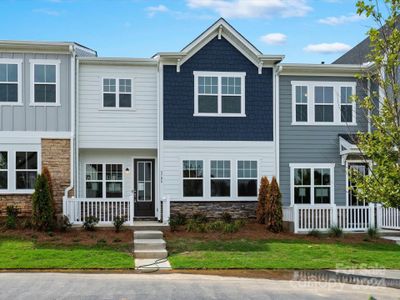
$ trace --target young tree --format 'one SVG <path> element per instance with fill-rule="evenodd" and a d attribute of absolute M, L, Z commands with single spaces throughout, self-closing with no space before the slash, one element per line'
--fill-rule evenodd
<path fill-rule="evenodd" d="M 55 212 L 55 202 L 53 188 L 52 178 L 49 169 L 47 167 L 43 167 L 42 171 L 42 175 L 45 177 L 46 177 L 48 183 L 50 195 L 51 195 L 51 202 L 53 209 L 54 214 Z"/>
<path fill-rule="evenodd" d="M 355 101 L 363 108 L 371 112 L 368 117 L 372 127 L 372 132 L 358 133 L 357 145 L 365 158 L 370 160 L 374 163 L 370 170 L 370 176 L 363 176 L 356 172 L 350 172 L 351 179 L 355 184 L 354 189 L 357 194 L 358 199 L 365 200 L 369 202 L 380 202 L 386 206 L 395 207 L 400 206 L 400 94 L 399 78 L 400 56 L 400 25 L 399 21 L 400 5 L 400 0 L 371 0 L 357 2 L 357 11 L 360 16 L 364 14 L 375 21 L 379 29 L 373 28 L 369 30 L 370 52 L 367 57 L 370 62 L 374 64 L 374 71 L 366 75 L 369 80 L 379 85 L 379 91 L 375 91 L 365 98 L 353 97 Z M 380 10 L 384 8 L 384 13 Z"/>
<path fill-rule="evenodd" d="M 32 197 L 32 217 L 34 225 L 38 230 L 51 230 L 54 225 L 54 214 L 52 202 L 52 198 L 50 192 L 48 182 L 46 177 L 42 174 L 37 177 L 35 184 L 35 191 Z"/>
<path fill-rule="evenodd" d="M 265 222 L 265 209 L 267 196 L 269 188 L 269 181 L 267 177 L 263 176 L 261 180 L 258 197 L 258 201 L 256 213 L 256 219 L 259 224 L 264 224 Z"/>
<path fill-rule="evenodd" d="M 265 214 L 265 222 L 267 230 L 277 233 L 283 231 L 283 215 L 282 210 L 281 195 L 280 191 L 279 186 L 275 177 L 274 176 L 269 187 L 266 205 Z"/>

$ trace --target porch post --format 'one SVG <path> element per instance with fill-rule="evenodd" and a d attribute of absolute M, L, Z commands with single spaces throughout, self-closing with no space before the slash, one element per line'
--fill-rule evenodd
<path fill-rule="evenodd" d="M 129 203 L 130 207 L 129 205 L 130 211 L 130 218 L 129 222 L 133 227 L 134 215 L 134 198 L 132 193 L 129 198 L 130 202 L 129 200 L 130 205 Z"/>
<path fill-rule="evenodd" d="M 376 205 L 376 227 L 377 229 L 381 229 L 383 224 L 383 219 L 382 221 L 383 215 L 383 211 L 382 213 L 383 207 L 382 209 L 382 204 L 378 203 Z"/>
<path fill-rule="evenodd" d="M 336 204 L 332 204 L 331 209 L 332 207 L 332 215 L 331 226 L 339 226 L 338 219 L 338 212 Z"/>
<path fill-rule="evenodd" d="M 294 229 L 294 233 L 298 233 L 299 229 L 298 223 L 299 225 L 299 219 L 298 208 L 296 204 L 294 205 L 293 206 L 293 215 Z"/>
<path fill-rule="evenodd" d="M 377 228 L 377 225 L 375 221 L 375 204 L 373 203 L 369 203 L 369 225 L 368 223 L 369 228 Z"/>

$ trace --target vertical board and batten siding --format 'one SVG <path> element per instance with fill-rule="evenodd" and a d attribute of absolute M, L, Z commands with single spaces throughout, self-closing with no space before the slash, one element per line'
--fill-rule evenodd
<path fill-rule="evenodd" d="M 81 64 L 79 78 L 79 148 L 132 148 L 149 149 L 157 147 L 157 70 L 155 66 L 148 67 L 144 66 L 122 66 Z M 102 109 L 102 78 L 125 78 L 133 80 L 132 87 L 132 98 L 134 109 Z"/>
<path fill-rule="evenodd" d="M 70 55 L 64 54 L 42 54 L 20 53 L 4 53 L 0 52 L 0 58 L 7 58 L 22 59 L 22 105 L 16 105 L 10 106 L 4 105 L 0 105 L 0 131 L 69 131 L 71 127 L 70 120 L 71 107 L 70 102 L 71 97 L 70 80 L 70 72 L 71 68 L 70 63 Z M 30 106 L 30 87 L 31 83 L 30 72 L 30 59 L 39 59 L 60 60 L 60 106 Z"/>
<path fill-rule="evenodd" d="M 279 84 L 280 108 L 280 183 L 284 206 L 290 205 L 291 190 L 290 173 L 289 163 L 335 163 L 334 174 L 335 192 L 334 190 L 335 203 L 338 205 L 346 205 L 346 172 L 345 167 L 341 163 L 341 157 L 339 153 L 339 139 L 338 134 L 344 134 L 355 133 L 358 131 L 367 131 L 368 125 L 365 112 L 359 107 L 356 108 L 356 126 L 324 125 L 292 125 L 292 88 L 291 81 L 352 82 L 356 82 L 356 78 L 346 77 L 285 76 L 281 75 Z M 356 93 L 361 96 L 366 94 L 366 83 L 357 81 Z"/>
<path fill-rule="evenodd" d="M 258 67 L 250 61 L 237 49 L 223 37 L 219 40 L 216 36 L 185 62 L 180 67 L 180 73 L 175 66 L 168 65 L 164 66 L 163 81 L 163 102 L 164 140 L 183 140 L 242 141 L 273 141 L 273 68 L 262 68 L 262 74 L 258 74 Z M 194 116 L 194 71 L 235 72 L 245 72 L 245 111 L 246 117 L 204 117 Z"/>
<path fill-rule="evenodd" d="M 258 160 L 258 177 L 267 176 L 270 180 L 275 174 L 275 147 L 273 142 L 248 142 L 244 141 L 240 142 L 218 141 L 163 141 L 162 164 L 162 196 L 168 196 L 173 200 L 183 200 L 182 195 L 183 191 L 182 174 L 182 160 L 204 160 L 204 174 L 204 180 L 209 180 L 209 160 L 231 160 L 231 180 L 237 178 L 233 171 L 237 169 L 233 165 L 238 160 Z M 207 196 L 207 190 L 204 198 L 198 201 L 213 200 Z M 237 197 L 234 197 L 234 192 L 232 196 L 229 200 L 241 200 Z M 236 183 L 232 186 L 236 187 Z"/>

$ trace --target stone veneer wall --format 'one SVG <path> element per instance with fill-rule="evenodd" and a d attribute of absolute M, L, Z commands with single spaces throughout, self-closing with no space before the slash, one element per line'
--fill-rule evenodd
<path fill-rule="evenodd" d="M 42 139 L 42 167 L 46 167 L 49 169 L 52 180 L 55 204 L 55 209 L 57 214 L 62 213 L 62 204 L 64 192 L 66 188 L 70 185 L 70 139 Z"/>
<path fill-rule="evenodd" d="M 70 139 L 42 139 L 41 144 L 41 157 L 42 167 L 46 166 L 49 170 L 52 177 L 52 181 L 54 193 L 56 214 L 62 213 L 62 199 L 64 194 L 64 190 L 70 185 Z M 8 195 L 0 195 L 0 216 L 6 216 L 6 207 L 10 205 L 16 206 L 20 212 L 20 216 L 30 216 L 32 211 L 32 206 L 31 204 L 32 194 L 12 194 Z"/>
<path fill-rule="evenodd" d="M 257 205 L 257 201 L 221 201 L 199 202 L 192 201 L 188 202 L 184 201 L 180 202 L 176 201 L 175 202 L 171 202 L 170 211 L 171 216 L 176 215 L 178 212 L 190 216 L 196 213 L 203 213 L 208 217 L 214 219 L 220 218 L 223 212 L 227 212 L 231 214 L 233 218 L 242 219 L 255 218 L 256 209 Z"/>

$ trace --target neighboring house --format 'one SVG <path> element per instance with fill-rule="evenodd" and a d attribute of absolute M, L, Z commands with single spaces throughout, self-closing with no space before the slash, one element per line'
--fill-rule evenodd
<path fill-rule="evenodd" d="M 356 80 L 355 75 L 368 71 L 373 67 L 362 60 L 343 64 L 283 64 L 284 55 L 264 55 L 222 18 L 179 52 L 159 52 L 151 58 L 99 58 L 94 51 L 73 43 L 38 43 L 0 42 L 0 56 L 8 58 L 0 61 L 0 208 L 4 214 L 5 205 L 16 204 L 27 215 L 30 211 L 30 197 L 35 177 L 43 166 L 48 166 L 53 177 L 58 212 L 63 212 L 74 224 L 81 224 L 90 214 L 98 217 L 101 224 L 109 224 L 118 216 L 126 216 L 129 224 L 134 226 L 134 220 L 156 220 L 168 223 L 170 216 L 182 213 L 189 215 L 204 213 L 209 217 L 216 218 L 226 211 L 236 218 L 251 218 L 255 216 L 259 184 L 262 176 L 277 177 L 282 193 L 284 218 L 295 232 L 306 232 L 314 228 L 325 230 L 336 223 L 346 230 L 365 230 L 378 220 L 378 225 L 400 229 L 400 220 L 390 219 L 390 212 L 359 201 L 349 189 L 348 169 L 354 168 L 368 175 L 368 165 L 356 146 L 356 132 L 370 130 L 366 112 L 351 101 L 352 94 L 363 96 L 378 88 L 367 80 Z M 389 225 L 380 220 L 392 220 Z"/>
<path fill-rule="evenodd" d="M 18 207 L 22 215 L 29 215 L 31 211 L 31 198 L 36 177 L 43 167 L 47 166 L 52 174 L 57 213 L 62 213 L 62 197 L 66 188 L 73 185 L 70 178 L 71 162 L 71 147 L 73 139 L 73 126 L 74 120 L 73 105 L 75 93 L 75 64 L 76 56 L 95 56 L 96 52 L 75 43 L 54 43 L 11 41 L 0 41 L 0 211 L 3 216 L 8 205 L 14 205 Z"/>

